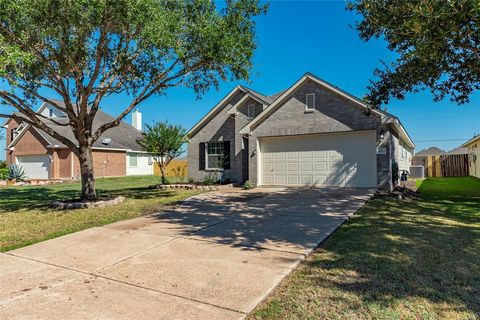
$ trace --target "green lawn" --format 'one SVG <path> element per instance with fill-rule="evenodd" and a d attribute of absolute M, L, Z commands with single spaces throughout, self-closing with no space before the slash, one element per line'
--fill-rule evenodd
<path fill-rule="evenodd" d="M 473 178 L 424 179 L 419 186 L 420 198 L 416 200 L 377 197 L 373 199 L 342 227 L 279 286 L 269 298 L 251 315 L 250 319 L 478 319 L 480 315 L 480 180 Z"/>
<path fill-rule="evenodd" d="M 2 252 L 91 227 L 103 225 L 117 221 L 127 219 L 154 212 L 163 206 L 173 204 L 199 192 L 197 191 L 173 190 L 160 190 L 148 188 L 159 183 L 159 177 L 149 176 L 135 177 L 107 178 L 98 179 L 96 184 L 97 190 L 101 196 L 113 196 L 122 195 L 126 197 L 125 202 L 119 205 L 105 208 L 58 211 L 50 209 L 51 204 L 56 200 L 78 198 L 80 194 L 80 183 L 69 183 L 47 186 L 9 187 L 0 187 L 0 252 Z"/>

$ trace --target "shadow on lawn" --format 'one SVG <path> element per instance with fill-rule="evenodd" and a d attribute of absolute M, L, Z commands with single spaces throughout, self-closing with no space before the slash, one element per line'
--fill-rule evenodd
<path fill-rule="evenodd" d="M 318 255 L 306 262 L 307 268 L 303 269 L 307 276 L 319 289 L 335 287 L 346 292 L 355 294 L 365 302 L 378 304 L 384 307 L 392 307 L 395 299 L 416 298 L 423 298 L 434 303 L 448 303 L 460 312 L 468 311 L 480 315 L 480 199 L 469 197 L 459 197 L 443 198 L 427 196 L 417 202 L 377 199 L 372 201 L 363 209 L 361 214 L 347 224 L 330 240 L 320 249 Z M 359 304 L 351 303 L 351 309 Z M 438 308 L 445 308 L 439 304 Z"/>
<path fill-rule="evenodd" d="M 61 188 L 57 186 L 51 187 L 33 187 L 11 188 L 4 188 L 0 189 L 0 213 L 20 210 L 25 209 L 45 209 L 50 207 L 54 201 L 63 200 L 78 199 L 81 193 L 78 187 L 66 185 Z M 97 188 L 97 192 L 100 197 L 107 197 L 124 196 L 131 199 L 157 199 L 174 195 L 176 191 L 168 190 L 163 190 L 153 189 L 149 187 L 135 187 L 133 188 L 125 188 L 116 190 L 100 188 Z"/>

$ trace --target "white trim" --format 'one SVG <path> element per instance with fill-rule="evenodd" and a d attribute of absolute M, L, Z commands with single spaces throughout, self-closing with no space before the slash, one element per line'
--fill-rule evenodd
<path fill-rule="evenodd" d="M 314 111 L 316 108 L 316 104 L 315 95 L 316 97 L 315 93 L 307 93 L 305 96 L 305 111 Z M 313 107 L 309 107 L 308 104 L 308 97 L 313 97 Z"/>
<path fill-rule="evenodd" d="M 212 115 L 214 115 L 216 111 L 226 103 L 233 95 L 239 91 L 246 93 L 245 92 L 241 87 L 242 86 L 236 86 L 235 88 L 216 105 L 198 122 L 187 132 L 187 137 L 192 138 L 194 135 Z"/>
<path fill-rule="evenodd" d="M 225 146 L 224 141 L 212 141 L 208 142 L 205 142 L 205 170 L 223 170 L 223 168 L 219 167 L 214 167 L 216 168 L 210 167 L 209 168 L 209 164 L 208 155 L 209 157 L 208 149 L 208 145 L 211 144 L 219 144 L 221 145 L 223 150 L 223 154 L 210 154 L 210 156 L 223 156 L 225 153 L 225 149 L 224 151 Z"/>
<path fill-rule="evenodd" d="M 261 163 L 262 158 L 261 151 L 261 145 L 259 140 L 257 137 L 256 142 L 257 168 L 257 186 L 259 186 L 263 185 L 263 183 L 262 179 L 263 175 Z M 251 156 L 249 155 L 248 155 L 249 157 Z"/>

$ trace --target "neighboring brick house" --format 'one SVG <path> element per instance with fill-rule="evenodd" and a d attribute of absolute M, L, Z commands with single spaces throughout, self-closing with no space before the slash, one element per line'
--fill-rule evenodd
<path fill-rule="evenodd" d="M 7 131 L 6 144 L 6 159 L 8 164 L 18 164 L 22 166 L 28 179 L 75 179 L 80 177 L 79 161 L 77 157 L 64 145 L 41 130 L 25 123 L 18 123 L 15 119 L 9 118 L 4 125 Z M 141 114 L 137 109 L 132 115 L 133 122 L 136 127 L 123 122 L 119 126 L 106 131 L 94 144 L 93 149 L 94 173 L 96 177 L 153 174 L 153 164 L 149 155 L 143 151 L 136 141 L 141 137 Z M 64 114 L 53 107 L 44 103 L 37 112 L 48 118 L 55 118 L 56 122 L 68 121 Z M 49 126 L 70 139 L 74 140 L 73 133 L 69 126 L 60 126 L 50 121 Z M 94 128 L 105 122 L 113 120 L 113 117 L 99 110 L 94 120 Z M 62 104 L 61 100 L 55 103 Z"/>
<path fill-rule="evenodd" d="M 189 176 L 199 181 L 220 170 L 223 178 L 241 184 L 248 180 L 254 185 L 304 185 L 354 187 L 376 187 L 388 189 L 392 187 L 392 163 L 396 162 L 407 168 L 415 146 L 398 118 L 381 110 L 371 108 L 367 103 L 324 81 L 308 72 L 288 89 L 272 96 L 265 96 L 243 86 L 237 86 L 188 132 L 188 166 Z"/>

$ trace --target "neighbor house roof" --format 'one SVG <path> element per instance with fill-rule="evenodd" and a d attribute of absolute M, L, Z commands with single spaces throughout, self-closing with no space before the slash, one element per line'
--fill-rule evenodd
<path fill-rule="evenodd" d="M 103 133 L 100 138 L 95 141 L 92 148 L 101 149 L 121 150 L 142 152 L 142 148 L 138 145 L 137 140 L 141 138 L 141 132 L 136 129 L 132 126 L 122 121 L 119 126 L 110 129 Z M 39 133 L 46 141 L 51 148 L 67 148 L 64 144 L 37 128 L 29 125 L 24 127 L 15 139 L 10 143 L 9 148 L 15 146 L 24 134 L 31 127 Z M 76 140 L 70 126 L 65 126 L 59 125 L 47 119 L 42 120 L 50 127 L 60 134 L 72 141 Z M 115 118 L 99 109 L 93 121 L 93 133 L 103 124 L 114 120 Z M 55 117 L 56 122 L 64 123 L 68 122 L 68 118 Z M 42 112 L 44 108 L 49 105 L 45 102 L 37 111 L 37 113 Z M 64 106 L 63 101 L 57 100 L 53 100 L 60 106 Z M 17 112 L 16 115 L 22 118 L 23 114 Z"/>
<path fill-rule="evenodd" d="M 446 153 L 454 155 L 455 154 L 468 154 L 468 148 L 460 146 L 460 147 L 455 148 L 451 150 L 448 152 Z"/>
<path fill-rule="evenodd" d="M 474 137 L 463 144 L 462 143 L 462 147 L 468 147 L 468 145 L 478 140 L 480 140 L 480 134 L 478 135 L 474 135 Z"/>
<path fill-rule="evenodd" d="M 416 153 L 415 152 L 415 156 L 425 156 L 440 155 L 445 154 L 445 151 L 442 150 L 436 147 L 430 147 L 426 149 L 424 149 Z"/>

